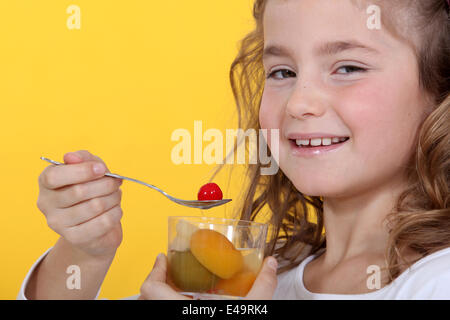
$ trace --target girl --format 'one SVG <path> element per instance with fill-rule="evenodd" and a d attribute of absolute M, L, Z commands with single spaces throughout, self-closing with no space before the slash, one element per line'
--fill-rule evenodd
<path fill-rule="evenodd" d="M 249 166 L 249 180 L 240 214 L 240 219 L 251 220 L 258 219 L 267 208 L 271 214 L 269 222 L 272 228 L 266 254 L 278 259 L 278 277 L 269 267 L 271 259 L 267 259 L 250 293 L 249 298 L 302 299 L 450 299 L 450 210 L 449 205 L 450 127 L 450 32 L 449 4 L 447 0 L 382 0 L 369 2 L 362 0 L 256 0 L 254 5 L 255 29 L 243 39 L 239 53 L 231 68 L 231 82 L 240 115 L 239 128 L 279 129 L 279 141 L 267 141 L 270 148 L 279 147 L 279 172 L 267 177 L 260 174 L 261 164 Z M 183 298 L 165 282 L 166 258 L 159 256 L 150 275 L 141 288 L 140 299 Z M 97 275 L 91 294 L 95 293 L 109 265 L 104 261 Z M 39 281 L 33 281 L 30 292 L 39 292 Z"/>

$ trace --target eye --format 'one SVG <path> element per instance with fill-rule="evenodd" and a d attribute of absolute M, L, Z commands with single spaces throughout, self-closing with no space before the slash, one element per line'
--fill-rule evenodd
<path fill-rule="evenodd" d="M 295 77 L 296 75 L 295 73 L 287 69 L 279 69 L 271 72 L 267 77 L 268 79 L 271 78 L 275 79 L 276 80 L 282 80 L 288 77 Z"/>
<path fill-rule="evenodd" d="M 338 74 L 350 74 L 360 72 L 365 72 L 368 70 L 360 67 L 349 65 L 346 66 L 343 66 L 337 69 L 337 70 L 346 69 L 346 72 L 335 72 Z"/>

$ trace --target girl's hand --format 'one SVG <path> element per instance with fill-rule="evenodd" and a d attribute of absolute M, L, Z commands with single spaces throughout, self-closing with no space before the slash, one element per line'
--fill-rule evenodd
<path fill-rule="evenodd" d="M 93 257 L 113 256 L 122 240 L 122 230 L 120 222 L 122 216 L 121 201 L 121 191 L 120 187 L 122 180 L 103 176 L 109 171 L 103 161 L 98 157 L 93 155 L 87 151 L 83 150 L 75 152 L 64 154 L 65 165 L 56 166 L 52 165 L 45 168 L 39 177 L 39 196 L 37 202 L 37 206 L 46 217 L 48 226 L 76 248 Z"/>
<path fill-rule="evenodd" d="M 164 254 L 160 254 L 156 259 L 153 269 L 141 287 L 141 294 L 138 300 L 191 300 L 187 297 L 180 294 L 168 284 L 167 271 L 167 259 Z M 267 257 L 264 261 L 263 265 L 251 289 L 245 299 L 254 300 L 267 300 L 271 299 L 275 291 L 277 284 L 277 278 L 276 274 L 277 264 L 276 259 L 272 257 Z"/>

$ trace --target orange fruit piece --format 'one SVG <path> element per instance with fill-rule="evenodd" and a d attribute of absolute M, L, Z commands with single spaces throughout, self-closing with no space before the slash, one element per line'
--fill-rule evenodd
<path fill-rule="evenodd" d="M 223 294 L 243 297 L 247 295 L 251 288 L 256 278 L 256 276 L 253 272 L 249 271 L 245 271 L 235 275 L 235 276 L 229 279 L 223 279 L 219 280 L 219 281 L 214 289 L 216 291 L 220 294 Z"/>
<path fill-rule="evenodd" d="M 223 279 L 228 279 L 232 277 L 242 269 L 243 265 L 243 258 L 241 254 L 227 238 L 222 234 L 216 231 L 208 229 L 199 229 L 192 234 L 190 244 L 191 252 L 198 261 L 207 269 L 212 273 Z"/>

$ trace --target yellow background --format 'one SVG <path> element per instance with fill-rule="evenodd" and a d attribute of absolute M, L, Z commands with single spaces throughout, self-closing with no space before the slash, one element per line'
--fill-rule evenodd
<path fill-rule="evenodd" d="M 165 1 L 141 0 L 114 1 L 86 0 L 12 0 L 0 2 L 0 67 L 1 143 L 0 154 L 2 182 L 0 188 L 2 207 L 0 226 L 0 299 L 15 299 L 23 279 L 34 261 L 57 240 L 58 236 L 48 228 L 43 215 L 36 207 L 39 174 L 48 164 L 38 158 L 42 155 L 61 162 L 65 152 L 86 149 L 102 158 L 112 172 L 137 178 L 155 185 L 180 198 L 195 199 L 199 187 L 210 179 L 214 165 L 176 165 L 171 162 L 170 153 L 176 142 L 169 140 L 174 129 L 187 128 L 193 136 L 193 120 L 203 120 L 203 130 L 218 128 L 224 133 L 226 128 L 236 128 L 235 107 L 228 79 L 229 67 L 237 51 L 238 42 L 253 26 L 251 12 L 253 0 L 188 0 Z M 157 253 L 167 251 L 167 217 L 171 215 L 201 215 L 200 210 L 184 208 L 172 203 L 157 192 L 130 182 L 123 182 L 124 240 L 105 280 L 100 298 L 116 299 L 137 294 L 142 283 L 150 271 Z M 215 180 L 221 186 L 225 196 L 235 198 L 243 177 L 234 174 L 228 185 L 228 175 L 222 174 Z M 81 30 L 68 30 L 66 23 L 70 15 L 65 11 L 73 3 L 81 8 Z M 209 215 L 229 215 L 233 209 L 233 203 L 208 211 Z"/>

